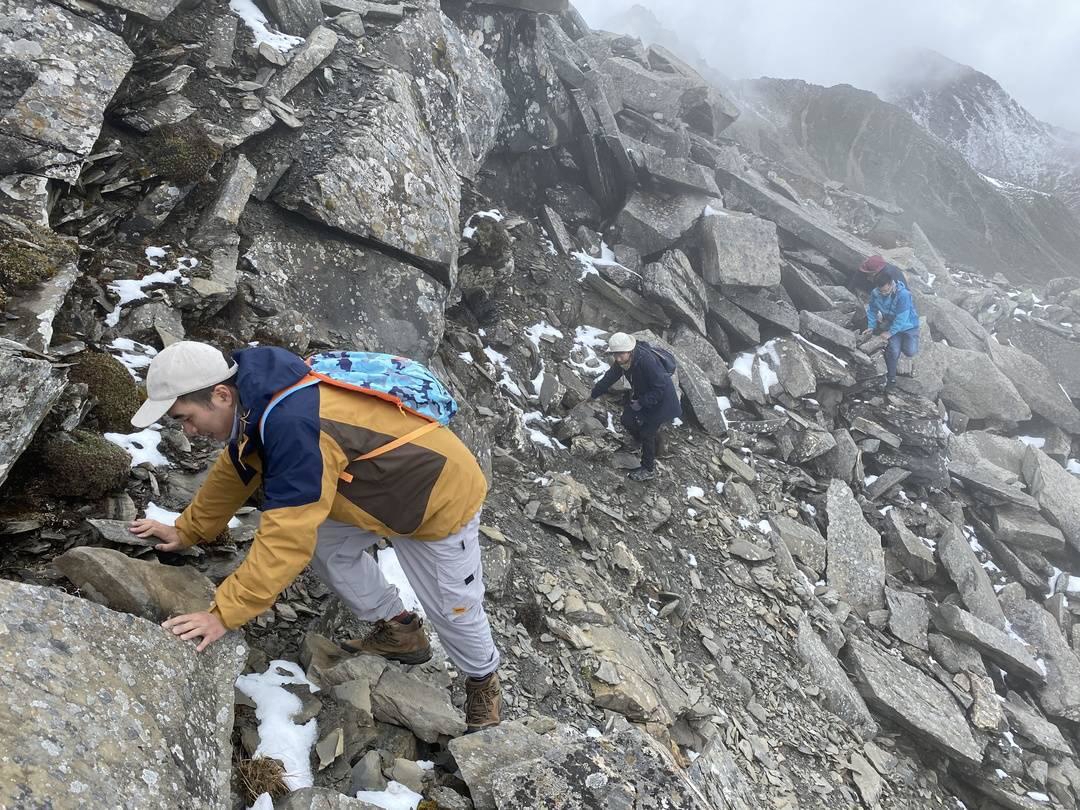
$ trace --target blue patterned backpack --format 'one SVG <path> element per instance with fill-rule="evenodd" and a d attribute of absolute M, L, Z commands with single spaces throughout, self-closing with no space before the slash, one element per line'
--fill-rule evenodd
<path fill-rule="evenodd" d="M 448 390 L 425 366 L 411 359 L 380 353 L 349 351 L 337 351 L 315 355 L 307 359 L 310 371 L 307 377 L 274 395 L 263 412 L 259 428 L 262 435 L 266 418 L 274 407 L 291 393 L 307 386 L 324 383 L 379 398 L 426 420 L 426 424 L 354 460 L 364 460 L 376 457 L 404 445 L 435 429 L 447 425 L 458 410 L 458 405 Z"/>

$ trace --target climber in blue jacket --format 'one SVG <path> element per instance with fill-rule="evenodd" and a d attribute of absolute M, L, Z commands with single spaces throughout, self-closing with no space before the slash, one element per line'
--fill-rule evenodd
<path fill-rule="evenodd" d="M 905 284 L 890 275 L 879 274 L 866 311 L 868 328 L 864 334 L 887 335 L 888 339 L 885 350 L 887 372 L 886 387 L 895 385 L 899 357 L 901 353 L 908 357 L 913 357 L 917 354 L 919 345 L 919 319 L 910 291 Z"/>

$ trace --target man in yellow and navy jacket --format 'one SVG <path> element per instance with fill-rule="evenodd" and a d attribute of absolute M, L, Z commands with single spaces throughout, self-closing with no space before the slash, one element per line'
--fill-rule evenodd
<path fill-rule="evenodd" d="M 499 659 L 485 610 L 478 530 L 487 484 L 471 451 L 448 429 L 432 430 L 368 461 L 357 458 L 416 430 L 425 420 L 384 400 L 324 383 L 303 387 L 268 408 L 275 395 L 307 378 L 309 368 L 302 359 L 281 348 L 258 347 L 235 352 L 232 364 L 214 346 L 182 340 L 154 357 L 147 374 L 147 400 L 131 422 L 144 428 L 169 414 L 187 433 L 229 442 L 174 528 L 145 518 L 131 524 L 134 534 L 164 540 L 156 548 L 167 552 L 214 539 L 261 483 L 265 500 L 258 530 L 244 562 L 219 585 L 207 611 L 170 618 L 163 625 L 183 639 L 200 638 L 199 650 L 266 611 L 308 564 L 360 619 L 375 623 L 375 631 L 365 639 L 344 643 L 351 651 L 377 654 L 412 665 L 426 661 L 432 653 L 421 617 L 406 610 L 395 587 L 387 582 L 368 549 L 382 537 L 393 538 L 396 555 L 427 617 L 435 627 L 451 660 L 466 676 L 466 719 L 470 731 L 499 723 L 501 696 L 497 672 Z"/>

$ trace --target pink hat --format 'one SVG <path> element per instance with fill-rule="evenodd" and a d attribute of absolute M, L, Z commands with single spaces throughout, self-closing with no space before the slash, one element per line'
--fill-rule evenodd
<path fill-rule="evenodd" d="M 881 255 L 874 255 L 867 258 L 859 267 L 860 272 L 867 274 L 874 274 L 880 271 L 886 266 L 886 262 Z"/>

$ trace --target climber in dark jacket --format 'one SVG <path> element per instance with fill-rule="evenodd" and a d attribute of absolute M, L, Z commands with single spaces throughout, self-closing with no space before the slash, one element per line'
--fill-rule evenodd
<path fill-rule="evenodd" d="M 633 336 L 620 332 L 612 335 L 607 345 L 614 363 L 592 389 L 591 398 L 595 399 L 604 394 L 621 377 L 626 377 L 632 388 L 631 397 L 624 408 L 621 421 L 627 432 L 641 443 L 641 466 L 629 473 L 632 480 L 643 481 L 655 478 L 655 459 L 659 433 L 663 425 L 682 415 L 681 404 L 670 374 L 658 354 L 647 342 L 636 340 Z"/>

